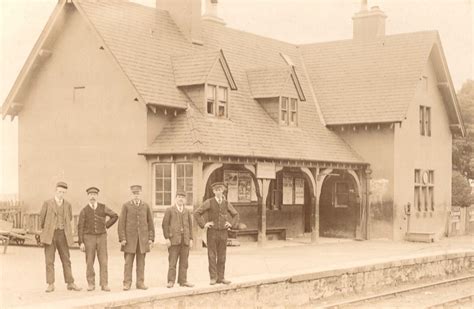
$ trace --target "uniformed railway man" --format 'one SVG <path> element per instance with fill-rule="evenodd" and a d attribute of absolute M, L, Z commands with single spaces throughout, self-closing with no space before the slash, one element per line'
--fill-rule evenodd
<path fill-rule="evenodd" d="M 118 228 L 119 240 L 121 244 L 121 249 L 124 253 L 125 264 L 124 267 L 124 273 L 123 290 L 130 290 L 132 282 L 132 273 L 133 263 L 136 256 L 136 288 L 145 290 L 147 287 L 144 283 L 144 279 L 145 257 L 154 243 L 155 233 L 152 213 L 149 205 L 142 201 L 140 197 L 142 189 L 140 185 L 131 185 L 132 199 L 123 205 L 119 219 Z"/>
<path fill-rule="evenodd" d="M 108 268 L 107 239 L 107 234 L 106 230 L 112 226 L 118 219 L 118 215 L 112 210 L 105 205 L 96 201 L 100 190 L 95 187 L 91 187 L 86 190 L 90 202 L 80 211 L 78 226 L 78 233 L 79 243 L 81 251 L 85 252 L 87 268 L 86 274 L 88 285 L 88 291 L 93 291 L 95 288 L 95 276 L 94 265 L 96 253 L 99 261 L 100 273 L 100 286 L 103 291 L 110 291 L 108 284 Z M 106 221 L 106 217 L 110 218 Z"/>
<path fill-rule="evenodd" d="M 227 230 L 238 225 L 239 219 L 239 214 L 234 208 L 224 197 L 225 184 L 221 182 L 216 182 L 211 187 L 215 196 L 207 200 L 195 211 L 194 215 L 197 222 L 201 228 L 207 228 L 207 242 L 208 256 L 210 280 L 210 284 L 213 285 L 217 283 L 230 284 L 231 282 L 225 279 L 225 264 L 226 258 L 227 234 Z M 207 222 L 205 218 L 207 216 Z"/>

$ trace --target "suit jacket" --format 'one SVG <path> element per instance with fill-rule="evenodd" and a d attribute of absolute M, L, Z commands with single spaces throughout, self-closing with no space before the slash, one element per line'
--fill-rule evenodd
<path fill-rule="evenodd" d="M 192 237 L 192 219 L 191 212 L 183 206 L 183 211 L 184 212 L 180 213 L 175 205 L 166 209 L 162 224 L 163 234 L 165 239 L 170 239 L 172 245 L 180 245 L 183 238 L 185 246 L 189 246 L 189 242 Z"/>
<path fill-rule="evenodd" d="M 118 230 L 119 242 L 126 240 L 126 245 L 121 247 L 121 251 L 128 253 L 136 253 L 138 244 L 141 253 L 145 253 L 151 251 L 148 242 L 149 240 L 154 241 L 155 235 L 153 216 L 150 207 L 141 200 L 139 206 L 136 206 L 133 201 L 129 201 L 123 205 L 119 219 Z"/>
<path fill-rule="evenodd" d="M 215 196 L 206 200 L 199 208 L 195 210 L 194 215 L 197 222 L 200 227 L 204 228 L 205 223 L 209 222 L 213 222 L 215 224 L 211 228 L 218 230 L 226 230 L 225 223 L 226 221 L 230 223 L 233 227 L 237 227 L 239 220 L 239 215 L 231 203 L 224 199 L 219 206 L 217 202 Z"/>
<path fill-rule="evenodd" d="M 52 241 L 54 235 L 54 231 L 56 227 L 56 221 L 58 217 L 56 211 L 56 202 L 54 198 L 44 202 L 41 209 L 40 214 L 40 226 L 42 230 L 40 237 L 42 243 L 50 245 Z M 73 246 L 74 242 L 71 223 L 72 219 L 72 208 L 70 203 L 63 199 L 64 214 L 63 219 L 64 217 L 64 230 L 68 246 Z"/>
<path fill-rule="evenodd" d="M 98 202 L 95 210 L 88 205 L 83 208 L 80 213 L 78 223 L 78 243 L 81 244 L 84 242 L 84 234 L 90 234 L 97 235 L 105 233 L 118 219 L 118 215 L 104 204 Z M 108 220 L 105 219 L 109 216 Z"/>

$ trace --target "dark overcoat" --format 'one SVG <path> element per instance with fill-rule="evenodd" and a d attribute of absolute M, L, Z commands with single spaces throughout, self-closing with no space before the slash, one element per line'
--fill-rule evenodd
<path fill-rule="evenodd" d="M 141 201 L 137 207 L 132 200 L 123 205 L 119 219 L 118 226 L 118 234 L 120 243 L 121 242 L 126 239 L 126 245 L 121 247 L 121 251 L 128 253 L 137 253 L 137 245 L 139 245 L 140 253 L 145 253 L 151 251 L 148 242 L 150 239 L 154 243 L 155 233 L 153 220 L 153 216 L 149 205 Z"/>
<path fill-rule="evenodd" d="M 39 216 L 40 222 L 41 231 L 40 236 L 41 243 L 51 245 L 56 225 L 56 221 L 58 217 L 56 209 L 57 207 L 55 199 L 54 198 L 44 202 Z M 63 199 L 64 214 L 63 218 L 64 218 L 63 226 L 64 224 L 64 230 L 68 246 L 73 246 L 74 242 L 72 231 L 71 223 L 72 219 L 72 208 L 70 203 Z"/>
<path fill-rule="evenodd" d="M 176 206 L 173 206 L 166 209 L 162 224 L 163 234 L 165 239 L 170 239 L 171 245 L 177 245 L 181 244 L 182 237 L 184 241 L 184 245 L 189 246 L 189 242 L 192 237 L 192 216 L 190 211 L 184 207 L 183 209 L 183 213 L 180 213 Z M 180 216 L 182 216 L 183 222 L 182 227 L 180 221 Z M 183 229 L 181 232 L 181 228 Z"/>

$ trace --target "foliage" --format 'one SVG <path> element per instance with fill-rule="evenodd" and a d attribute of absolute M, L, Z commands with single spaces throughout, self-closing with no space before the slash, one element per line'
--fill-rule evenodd
<path fill-rule="evenodd" d="M 471 188 L 467 179 L 457 171 L 454 171 L 452 175 L 452 205 L 454 206 L 467 207 L 474 203 L 474 196 L 471 192 Z"/>
<path fill-rule="evenodd" d="M 462 117 L 464 121 L 466 129 L 466 136 L 462 137 L 458 136 L 453 139 L 453 151 L 452 156 L 453 170 L 459 171 L 463 175 L 472 179 L 474 178 L 474 80 L 467 80 L 463 85 L 457 95 Z"/>

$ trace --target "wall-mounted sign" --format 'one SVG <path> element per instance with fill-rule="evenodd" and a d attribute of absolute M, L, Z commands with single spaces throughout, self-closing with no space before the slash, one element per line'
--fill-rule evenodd
<path fill-rule="evenodd" d="M 296 178 L 294 179 L 295 183 L 295 204 L 304 204 L 304 179 L 300 178 Z"/>
<path fill-rule="evenodd" d="M 273 163 L 267 163 L 259 162 L 257 163 L 256 172 L 256 177 L 260 179 L 275 179 L 276 177 L 276 171 L 275 164 Z"/>

